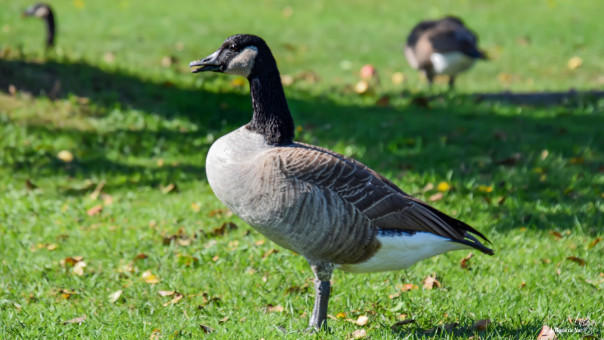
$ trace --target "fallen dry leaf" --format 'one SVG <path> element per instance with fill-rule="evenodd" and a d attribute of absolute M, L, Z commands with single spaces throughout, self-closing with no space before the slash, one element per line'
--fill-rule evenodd
<path fill-rule="evenodd" d="M 151 284 L 155 284 L 159 282 L 159 278 L 153 274 L 152 273 L 150 270 L 146 270 L 148 271 L 143 272 L 141 277 L 146 283 Z"/>
<path fill-rule="evenodd" d="M 174 292 L 174 298 L 168 302 L 164 303 L 163 306 L 166 307 L 170 305 L 176 304 L 179 301 L 184 297 L 184 295 L 178 292 Z"/>
<path fill-rule="evenodd" d="M 59 289 L 58 292 L 63 299 L 68 299 L 72 296 L 77 294 L 77 292 L 69 289 Z"/>
<path fill-rule="evenodd" d="M 161 339 L 161 330 L 159 329 L 155 329 L 151 332 L 150 336 L 150 340 L 156 340 Z"/>
<path fill-rule="evenodd" d="M 581 266 L 585 266 L 587 263 L 587 261 L 581 258 L 573 256 L 570 256 L 565 259 L 575 262 Z"/>
<path fill-rule="evenodd" d="M 364 329 L 360 329 L 355 331 L 351 334 L 351 335 L 353 339 L 359 339 L 363 338 L 367 335 L 367 331 Z"/>
<path fill-rule="evenodd" d="M 511 166 L 515 165 L 521 160 L 522 156 L 520 153 L 515 153 L 509 157 L 498 160 L 493 163 L 496 165 L 500 165 Z"/>
<path fill-rule="evenodd" d="M 362 80 L 355 85 L 354 90 L 356 93 L 360 94 L 364 94 L 368 92 L 370 88 L 368 81 Z"/>
<path fill-rule="evenodd" d="M 226 316 L 224 317 L 217 322 L 220 324 L 224 323 L 229 320 L 229 316 Z"/>
<path fill-rule="evenodd" d="M 346 318 L 347 314 L 346 316 L 346 313 L 341 312 L 337 314 L 336 317 L 337 319 L 341 319 Z"/>
<path fill-rule="evenodd" d="M 469 260 L 473 257 L 473 253 L 471 251 L 466 257 L 461 260 L 460 265 L 462 269 L 469 269 Z"/>
<path fill-rule="evenodd" d="M 72 153 L 70 151 L 66 150 L 62 150 L 57 154 L 57 158 L 66 163 L 69 163 L 73 161 L 74 157 Z"/>
<path fill-rule="evenodd" d="M 115 57 L 114 53 L 110 52 L 106 52 L 104 55 L 104 58 L 105 62 L 109 63 L 113 63 L 115 61 Z"/>
<path fill-rule="evenodd" d="M 49 244 L 47 244 L 46 247 L 47 250 L 51 251 L 57 249 L 58 245 L 53 243 Z"/>
<path fill-rule="evenodd" d="M 109 300 L 111 303 L 115 303 L 121 296 L 123 291 L 121 290 L 119 290 L 109 295 Z"/>
<path fill-rule="evenodd" d="M 172 183 L 171 183 L 165 186 L 161 185 L 160 186 L 160 190 L 163 194 L 167 194 L 173 191 L 175 192 L 179 190 L 178 189 L 176 185 Z"/>
<path fill-rule="evenodd" d="M 380 107 L 385 107 L 389 106 L 390 102 L 390 96 L 386 95 L 382 95 L 376 102 L 376 105 Z"/>
<path fill-rule="evenodd" d="M 522 289 L 526 287 L 526 282 L 524 281 L 522 281 L 519 286 L 520 289 Z"/>
<path fill-rule="evenodd" d="M 159 292 L 158 290 L 158 294 L 163 297 L 168 296 L 174 295 L 177 292 L 173 290 L 171 291 L 160 290 Z"/>
<path fill-rule="evenodd" d="M 597 237 L 597 238 L 593 240 L 593 241 L 589 243 L 588 248 L 590 248 L 590 249 L 596 246 L 598 243 L 602 241 L 602 237 Z"/>
<path fill-rule="evenodd" d="M 377 70 L 376 69 L 373 65 L 369 64 L 365 64 L 367 65 L 362 66 L 360 71 L 359 73 L 359 77 L 360 75 L 361 79 L 370 79 L 374 78 L 377 74 Z"/>
<path fill-rule="evenodd" d="M 406 320 L 399 321 L 393 324 L 391 327 L 392 330 L 395 331 L 400 327 L 408 324 L 415 323 L 415 320 L 413 319 L 404 319 Z"/>
<path fill-rule="evenodd" d="M 437 278 L 435 274 L 434 274 L 426 277 L 423 282 L 423 287 L 426 289 L 430 289 L 437 288 L 441 287 L 441 283 L 437 280 Z"/>
<path fill-rule="evenodd" d="M 366 315 L 360 315 L 355 322 L 357 325 L 362 326 L 366 325 L 368 323 L 369 319 Z"/>
<path fill-rule="evenodd" d="M 399 72 L 394 72 L 391 77 L 391 81 L 393 85 L 399 85 L 401 84 L 405 81 L 405 77 L 403 73 Z"/>
<path fill-rule="evenodd" d="M 582 58 L 578 57 L 579 56 L 574 56 L 568 60 L 567 65 L 570 70 L 574 70 L 582 66 L 583 61 Z"/>
<path fill-rule="evenodd" d="M 215 330 L 213 329 L 208 326 L 201 324 L 199 325 L 202 331 L 206 334 L 212 333 Z"/>
<path fill-rule="evenodd" d="M 76 324 L 74 323 L 80 324 L 86 320 L 88 316 L 84 315 L 83 316 L 77 317 L 76 318 L 64 321 L 63 324 Z"/>
<path fill-rule="evenodd" d="M 401 291 L 406 291 L 418 289 L 418 286 L 414 284 L 408 283 L 407 284 L 403 284 L 401 288 Z"/>
<path fill-rule="evenodd" d="M 79 261 L 73 266 L 72 270 L 75 274 L 79 276 L 83 276 L 84 274 L 84 268 L 88 265 L 83 261 Z"/>
<path fill-rule="evenodd" d="M 224 222 L 220 227 L 213 229 L 212 234 L 217 235 L 215 236 L 220 236 L 224 235 L 226 231 L 229 231 L 238 229 L 238 227 L 235 223 L 231 222 Z"/>
<path fill-rule="evenodd" d="M 143 253 L 140 253 L 136 255 L 134 259 L 136 260 L 140 260 L 148 258 L 148 255 L 147 255 Z"/>
<path fill-rule="evenodd" d="M 550 235 L 551 235 L 558 240 L 562 238 L 563 236 L 560 232 L 556 231 L 549 231 Z"/>
<path fill-rule="evenodd" d="M 101 205 L 99 204 L 87 210 L 87 215 L 89 216 L 93 216 L 97 215 L 101 213 L 103 209 L 103 205 Z"/>
<path fill-rule="evenodd" d="M 70 266 L 72 267 L 77 263 L 83 260 L 83 257 L 81 256 L 77 256 L 73 257 L 67 257 L 64 259 L 60 261 L 60 262 L 63 267 Z"/>
<path fill-rule="evenodd" d="M 284 310 L 284 308 L 280 305 L 274 306 L 270 304 L 266 306 L 266 311 L 269 312 L 283 312 Z"/>
<path fill-rule="evenodd" d="M 178 58 L 177 58 L 173 56 L 163 56 L 161 60 L 161 64 L 162 66 L 167 68 L 178 62 Z"/>
<path fill-rule="evenodd" d="M 486 330 L 488 325 L 492 322 L 490 319 L 482 319 L 480 320 L 476 320 L 478 321 L 474 322 L 473 327 L 476 331 L 482 331 Z"/>
<path fill-rule="evenodd" d="M 262 255 L 262 258 L 266 258 L 271 255 L 273 254 L 277 254 L 279 251 L 278 249 L 272 248 L 270 249 Z"/>
<path fill-rule="evenodd" d="M 538 340 L 557 340 L 557 337 L 553 329 L 546 325 L 544 325 L 537 337 Z"/>
<path fill-rule="evenodd" d="M 441 191 L 430 196 L 428 199 L 431 202 L 433 202 L 441 200 L 443 198 L 443 194 Z"/>

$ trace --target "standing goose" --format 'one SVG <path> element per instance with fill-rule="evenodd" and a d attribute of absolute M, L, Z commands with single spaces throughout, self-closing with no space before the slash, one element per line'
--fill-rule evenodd
<path fill-rule="evenodd" d="M 206 169 L 208 181 L 216 196 L 228 207 L 250 225 L 276 243 L 305 257 L 315 275 L 316 298 L 310 322 L 310 328 L 320 329 L 326 321 L 332 271 L 336 268 L 355 273 L 397 270 L 408 267 L 420 260 L 452 250 L 474 248 L 492 256 L 493 251 L 481 244 L 470 232 L 487 239 L 472 227 L 441 212 L 404 192 L 387 179 L 356 160 L 317 146 L 294 142 L 294 123 L 287 104 L 275 59 L 265 41 L 255 35 L 235 35 L 226 39 L 218 50 L 204 59 L 191 62 L 192 73 L 211 71 L 237 75 L 246 77 L 250 84 L 253 112 L 253 117 L 249 123 L 220 138 L 211 147 L 206 158 Z"/>
<path fill-rule="evenodd" d="M 435 75 L 449 75 L 449 89 L 454 88 L 455 77 L 460 73 L 469 69 L 477 59 L 487 59 L 486 55 L 477 48 L 478 39 L 476 35 L 466 27 L 461 19 L 450 15 L 439 20 L 431 21 L 423 21 L 416 25 L 408 36 L 405 48 L 405 55 L 411 67 L 424 72 L 431 87 Z"/>
<path fill-rule="evenodd" d="M 55 19 L 54 14 L 52 9 L 49 4 L 43 3 L 37 3 L 27 8 L 22 14 L 23 17 L 35 17 L 40 19 L 44 21 L 46 25 L 46 48 L 47 50 L 53 47 L 55 43 L 55 34 L 56 36 L 55 27 Z"/>

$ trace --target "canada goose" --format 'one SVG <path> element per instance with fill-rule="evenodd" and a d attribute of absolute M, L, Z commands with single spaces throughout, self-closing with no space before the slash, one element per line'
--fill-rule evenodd
<path fill-rule="evenodd" d="M 46 48 L 47 50 L 53 47 L 55 42 L 55 37 L 56 33 L 55 28 L 55 19 L 54 14 L 52 9 L 49 4 L 43 3 L 37 3 L 27 8 L 22 14 L 23 17 L 34 17 L 38 18 L 42 20 L 46 23 L 47 34 L 46 35 Z"/>
<path fill-rule="evenodd" d="M 209 71 L 245 76 L 250 84 L 253 114 L 249 123 L 220 138 L 211 146 L 206 159 L 207 180 L 218 199 L 254 228 L 276 243 L 305 257 L 315 275 L 316 298 L 310 322 L 310 328 L 319 329 L 325 324 L 330 290 L 330 280 L 333 269 L 361 273 L 403 269 L 422 259 L 452 250 L 472 247 L 490 255 L 494 252 L 482 244 L 470 232 L 486 240 L 482 234 L 468 225 L 441 212 L 404 192 L 387 179 L 356 160 L 317 146 L 294 142 L 294 124 L 284 93 L 275 59 L 264 40 L 254 35 L 235 35 L 226 39 L 219 49 L 207 57 L 190 63 L 193 73 Z"/>
<path fill-rule="evenodd" d="M 461 19 L 450 15 L 439 20 L 431 21 L 423 21 L 416 25 L 408 36 L 405 48 L 405 55 L 411 67 L 418 69 L 424 72 L 431 87 L 435 75 L 449 75 L 449 89 L 454 88 L 455 77 L 460 73 L 469 69 L 477 59 L 487 59 L 486 55 L 477 48 L 478 38 L 474 33 L 466 27 Z"/>

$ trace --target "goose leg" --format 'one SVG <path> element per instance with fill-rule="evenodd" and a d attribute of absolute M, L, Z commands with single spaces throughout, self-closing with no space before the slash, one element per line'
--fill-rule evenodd
<path fill-rule="evenodd" d="M 454 88 L 455 78 L 456 77 L 452 75 L 452 76 L 449 77 L 449 90 L 453 90 Z"/>
<path fill-rule="evenodd" d="M 310 318 L 309 327 L 309 331 L 319 330 L 322 328 L 326 328 L 326 322 L 329 298 L 330 296 L 330 281 L 334 266 L 330 263 L 321 263 L 315 264 L 311 263 L 311 267 L 315 275 L 315 300 L 313 312 Z"/>

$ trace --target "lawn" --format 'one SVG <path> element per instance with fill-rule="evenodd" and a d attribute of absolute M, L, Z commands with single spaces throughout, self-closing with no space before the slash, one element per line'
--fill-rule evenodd
<path fill-rule="evenodd" d="M 461 264 L 470 251 L 457 251 L 426 260 L 404 271 L 356 275 L 335 271 L 330 306 L 329 330 L 309 337 L 339 340 L 355 336 L 377 339 L 422 338 L 535 338 L 544 325 L 559 329 L 559 339 L 604 336 L 604 149 L 604 100 L 586 96 L 553 106 L 539 107 L 474 100 L 473 92 L 597 90 L 604 88 L 604 28 L 600 21 L 604 2 L 567 0 L 486 2 L 470 1 L 278 1 L 156 2 L 129 0 L 111 2 L 83 0 L 54 1 L 59 31 L 56 49 L 43 57 L 43 23 L 19 15 L 30 2 L 0 0 L 0 245 L 0 338 L 7 338 L 242 338 L 246 339 L 303 338 L 314 297 L 311 271 L 303 258 L 271 243 L 223 207 L 206 182 L 204 166 L 207 149 L 218 137 L 246 123 L 251 115 L 248 84 L 239 78 L 210 74 L 190 75 L 187 63 L 211 54 L 231 33 L 254 33 L 264 37 L 273 50 L 282 72 L 295 80 L 285 88 L 297 128 L 297 140 L 323 146 L 358 159 L 389 178 L 406 191 L 473 225 L 491 239 L 495 257 L 477 253 Z M 481 46 L 492 57 L 458 78 L 456 92 L 446 94 L 446 82 L 438 82 L 430 92 L 424 80 L 406 64 L 401 48 L 407 33 L 418 20 L 451 13 L 459 15 L 480 35 Z M 353 90 L 363 64 L 374 64 L 380 78 L 369 93 L 360 96 Z M 436 275 L 439 285 L 423 286 L 427 276 Z M 476 321 L 491 319 L 485 331 L 473 326 Z M 572 56 L 583 60 L 579 68 L 567 66 Z M 402 84 L 390 81 L 394 72 L 404 73 Z M 394 325 L 410 318 L 415 323 Z"/>

